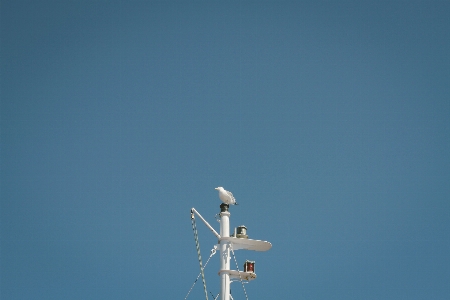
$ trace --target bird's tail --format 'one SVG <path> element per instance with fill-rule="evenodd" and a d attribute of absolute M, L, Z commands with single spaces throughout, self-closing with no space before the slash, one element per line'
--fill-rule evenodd
<path fill-rule="evenodd" d="M 235 201 L 234 205 L 238 205 L 237 201 L 236 203 Z"/>

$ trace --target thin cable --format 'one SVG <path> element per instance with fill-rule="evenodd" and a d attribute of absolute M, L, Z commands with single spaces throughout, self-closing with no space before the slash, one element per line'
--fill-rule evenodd
<path fill-rule="evenodd" d="M 241 273 L 240 273 L 238 265 L 234 252 L 232 245 L 232 243 L 230 245 L 231 247 L 230 248 L 232 252 L 233 257 L 235 262 L 237 271 L 238 271 L 241 284 L 243 288 L 246 299 L 248 300 L 248 298 L 244 284 L 243 280 L 242 279 Z"/>
<path fill-rule="evenodd" d="M 201 275 L 201 272 L 200 272 L 194 282 L 186 296 L 185 299 L 186 300 L 188 297 L 193 288 Z M 214 247 L 211 251 L 211 253 L 203 268 L 204 269 L 205 269 L 212 256 L 216 253 L 216 249 Z M 217 299 L 213 296 L 215 295 L 212 295 L 214 299 Z M 212 294 L 211 291 L 210 293 Z"/>

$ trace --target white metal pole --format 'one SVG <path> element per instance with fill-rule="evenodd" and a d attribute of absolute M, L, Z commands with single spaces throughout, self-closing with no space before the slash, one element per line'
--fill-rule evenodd
<path fill-rule="evenodd" d="M 230 251 L 229 242 L 222 240 L 220 243 L 220 270 L 230 270 Z M 220 215 L 221 219 L 220 226 L 220 233 L 221 237 L 229 237 L 229 218 L 230 214 L 228 210 L 229 205 L 225 204 L 221 204 L 221 211 Z M 230 278 L 228 272 L 222 272 L 220 276 L 221 284 L 221 300 L 230 300 Z"/>
<path fill-rule="evenodd" d="M 191 213 L 195 213 L 214 234 L 218 239 L 222 238 L 220 236 L 208 222 L 194 209 L 196 208 L 192 208 L 191 211 Z"/>

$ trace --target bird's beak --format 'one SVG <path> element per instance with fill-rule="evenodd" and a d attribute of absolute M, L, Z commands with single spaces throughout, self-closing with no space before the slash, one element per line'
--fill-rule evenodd
<path fill-rule="evenodd" d="M 215 190 L 218 190 L 220 188 L 215 188 Z"/>

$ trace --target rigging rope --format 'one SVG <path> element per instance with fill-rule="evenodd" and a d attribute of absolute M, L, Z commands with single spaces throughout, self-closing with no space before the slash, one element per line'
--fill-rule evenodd
<path fill-rule="evenodd" d="M 239 276 L 241 284 L 243 288 L 246 299 L 247 300 L 248 300 L 248 298 L 244 284 L 238 265 L 234 252 L 233 247 L 231 242 L 230 244 L 230 248 L 235 262 L 237 271 L 239 272 Z"/>
<path fill-rule="evenodd" d="M 190 289 L 185 298 L 185 300 L 187 299 L 189 295 L 199 278 L 202 273 L 200 272 L 194 282 Z M 211 258 L 216 252 L 216 248 L 214 247 L 211 251 L 211 253 L 208 259 L 203 267 L 203 269 L 205 269 L 208 263 Z M 214 299 L 216 299 L 212 293 L 210 292 Z"/>
<path fill-rule="evenodd" d="M 208 295 L 206 287 L 206 283 L 204 273 L 204 269 L 202 265 L 202 260 L 200 251 L 200 247 L 198 238 L 198 234 L 197 232 L 195 218 L 194 213 L 195 212 L 191 211 L 191 220 L 193 228 L 196 245 L 198 256 L 201 274 L 202 276 L 203 285 L 205 294 L 206 300 L 208 300 Z"/>

